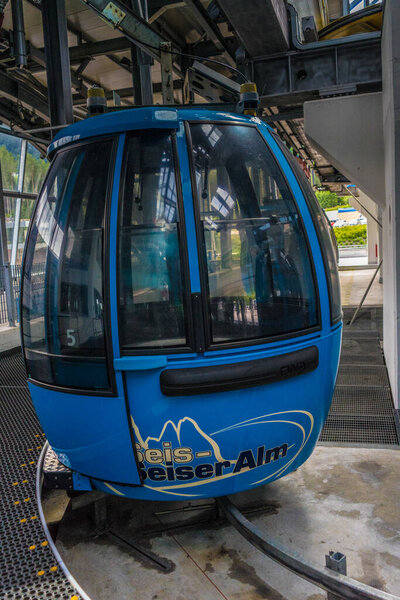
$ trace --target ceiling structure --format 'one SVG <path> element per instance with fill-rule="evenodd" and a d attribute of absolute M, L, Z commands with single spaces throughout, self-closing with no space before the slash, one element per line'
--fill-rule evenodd
<path fill-rule="evenodd" d="M 380 32 L 367 30 L 364 34 L 326 41 L 320 40 L 318 32 L 343 13 L 343 0 L 292 0 L 295 9 L 283 0 L 165 0 L 147 0 L 149 32 L 171 42 L 174 52 L 173 94 L 176 104 L 190 101 L 198 103 L 236 101 L 237 82 L 243 81 L 233 67 L 256 81 L 261 99 L 260 117 L 271 123 L 298 157 L 315 170 L 323 183 L 340 192 L 344 179 L 309 143 L 304 133 L 303 104 L 305 100 L 320 97 L 378 90 L 381 85 L 380 58 Z M 134 106 L 133 76 L 135 56 L 132 43 L 124 27 L 107 22 L 105 6 L 102 16 L 92 9 L 95 3 L 88 0 L 65 0 L 74 120 L 85 118 L 87 90 L 92 84 L 104 87 L 109 105 L 119 103 L 123 107 Z M 50 124 L 41 0 L 22 0 L 26 49 L 26 64 L 21 66 L 16 58 L 16 42 L 12 14 L 12 4 L 21 0 L 0 0 L 0 10 L 5 4 L 0 43 L 0 119 L 17 131 L 37 130 L 30 135 L 47 140 L 50 134 L 40 131 Z M 154 105 L 163 103 L 161 66 L 157 60 L 150 60 Z M 191 56 L 215 59 L 223 64 L 204 62 L 205 75 L 200 71 L 201 60 L 194 61 Z M 132 0 L 116 0 L 117 4 L 129 14 Z M 379 12 L 382 7 L 374 5 L 364 11 Z M 45 145 L 37 141 L 37 146 L 44 150 Z M 206 73 L 211 70 L 211 79 Z"/>

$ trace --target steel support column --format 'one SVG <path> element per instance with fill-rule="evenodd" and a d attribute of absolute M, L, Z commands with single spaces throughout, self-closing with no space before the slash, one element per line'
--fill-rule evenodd
<path fill-rule="evenodd" d="M 18 197 L 15 202 L 14 221 L 12 245 L 11 256 L 11 265 L 15 267 L 16 263 L 18 250 L 18 243 L 20 227 L 20 222 L 21 208 L 22 198 Z M 23 138 L 21 145 L 21 153 L 20 157 L 18 178 L 17 187 L 17 192 L 23 192 L 24 179 L 25 171 L 27 148 L 27 140 Z"/>
<path fill-rule="evenodd" d="M 22 0 L 12 0 L 12 6 L 11 4 L 12 12 L 13 33 L 14 45 L 14 50 L 16 63 L 19 68 L 27 66 L 27 55 L 24 25 L 23 7 Z"/>
<path fill-rule="evenodd" d="M 172 58 L 171 49 L 172 51 L 172 46 L 170 42 L 165 42 L 160 44 L 161 56 L 161 61 L 162 93 L 163 104 L 174 104 L 173 85 Z"/>
<path fill-rule="evenodd" d="M 73 122 L 73 110 L 70 67 L 67 33 L 67 24 L 65 12 L 65 0 L 42 0 L 42 11 L 44 40 L 49 104 L 50 110 L 51 125 L 59 125 Z"/>
<path fill-rule="evenodd" d="M 136 45 L 132 43 L 131 48 L 132 69 L 134 101 L 135 105 L 149 105 L 153 104 L 153 93 L 151 75 L 152 58 Z M 131 0 L 131 6 L 134 12 L 147 21 L 148 15 L 147 0 Z"/>
<path fill-rule="evenodd" d="M 5 210 L 1 166 L 0 164 L 0 275 L 2 271 L 2 277 L 0 277 L 0 282 L 2 285 L 0 288 L 0 294 L 5 293 L 7 310 L 9 323 L 10 326 L 15 326 L 16 320 L 16 311 L 12 280 L 12 276 L 8 253 L 7 235 L 6 228 Z"/>

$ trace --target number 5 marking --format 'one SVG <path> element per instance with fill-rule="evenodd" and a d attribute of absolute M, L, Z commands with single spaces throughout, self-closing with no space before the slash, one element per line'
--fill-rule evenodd
<path fill-rule="evenodd" d="M 67 333 L 68 343 L 66 344 L 70 347 L 75 346 L 76 344 L 75 331 L 72 329 L 68 329 L 66 333 Z"/>

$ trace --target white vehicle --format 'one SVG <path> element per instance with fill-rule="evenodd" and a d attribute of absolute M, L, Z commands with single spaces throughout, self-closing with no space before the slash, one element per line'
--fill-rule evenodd
<path fill-rule="evenodd" d="M 348 225 L 348 223 L 346 221 L 339 219 L 334 223 L 333 227 L 335 228 L 338 227 L 343 227 Z"/>

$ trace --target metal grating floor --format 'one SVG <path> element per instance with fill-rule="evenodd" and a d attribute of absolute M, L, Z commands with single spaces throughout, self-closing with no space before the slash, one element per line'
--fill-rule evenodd
<path fill-rule="evenodd" d="M 366 365 L 360 365 L 357 361 L 357 357 L 349 357 L 347 360 L 351 361 L 351 364 L 343 364 L 343 360 L 347 359 L 343 356 L 339 369 L 337 380 L 337 385 L 354 385 L 362 387 L 368 386 L 381 387 L 389 387 L 389 381 L 386 366 L 384 365 L 376 365 L 372 364 Z"/>
<path fill-rule="evenodd" d="M 366 416 L 356 415 L 335 414 L 331 413 L 326 422 L 322 433 L 320 437 L 320 441 L 330 441 L 346 443 L 361 443 L 363 446 L 368 444 L 389 445 L 398 444 L 396 429 L 393 417 L 389 416 L 365 415 Z"/>
<path fill-rule="evenodd" d="M 0 598 L 6 600 L 78 600 L 78 597 L 60 569 L 49 547 L 38 516 L 35 493 L 36 464 L 44 441 L 44 437 L 34 411 L 25 380 L 24 366 L 20 353 L 9 353 L 0 357 L 0 548 Z"/>
<path fill-rule="evenodd" d="M 360 387 L 355 385 L 353 386 L 337 386 L 334 395 L 330 411 L 330 414 L 337 413 L 352 415 L 388 415 L 393 417 L 393 404 L 390 392 L 387 388 L 379 387 Z"/>
<path fill-rule="evenodd" d="M 381 347 L 381 338 L 383 313 L 381 307 L 369 307 L 362 310 L 359 317 L 350 329 L 346 324 L 354 313 L 354 309 L 345 309 L 341 360 L 338 375 L 336 388 L 328 417 L 320 437 L 320 442 L 332 442 L 349 444 L 399 445 L 394 415 L 394 407 L 387 372 Z"/>

